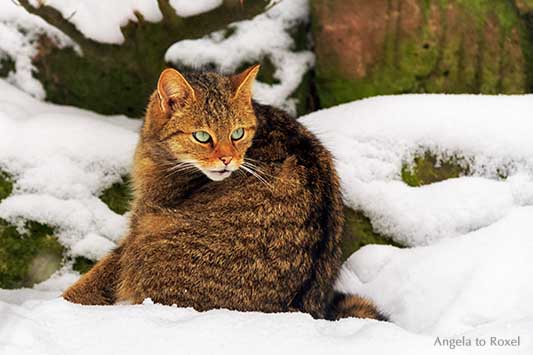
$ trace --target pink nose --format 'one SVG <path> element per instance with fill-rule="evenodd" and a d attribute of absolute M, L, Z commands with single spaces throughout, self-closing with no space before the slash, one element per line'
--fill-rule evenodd
<path fill-rule="evenodd" d="M 223 156 L 225 157 L 219 157 L 220 160 L 226 165 L 227 165 L 232 161 L 232 157 L 228 156 Z"/>

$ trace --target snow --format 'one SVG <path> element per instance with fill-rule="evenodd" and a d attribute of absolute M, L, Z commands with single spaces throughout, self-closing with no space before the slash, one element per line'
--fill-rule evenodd
<path fill-rule="evenodd" d="M 530 281 L 533 268 L 532 254 L 533 250 L 533 205 L 515 209 L 499 221 L 489 226 L 456 238 L 450 239 L 425 247 L 402 249 L 390 246 L 369 245 L 359 250 L 345 264 L 338 281 L 338 288 L 346 292 L 362 294 L 376 301 L 398 326 L 416 333 L 433 334 L 450 334 L 467 332 L 494 322 L 512 322 L 528 316 L 533 321 L 533 305 L 529 300 L 533 299 L 533 285 Z"/>
<path fill-rule="evenodd" d="M 228 25 L 228 30 L 217 31 L 200 39 L 192 40 L 184 40 L 176 43 L 169 48 L 165 56 L 166 61 L 194 68 L 214 64 L 219 72 L 234 72 L 244 63 L 253 63 L 268 58 L 275 68 L 273 76 L 279 83 L 270 84 L 259 82 L 255 84 L 255 98 L 260 102 L 276 106 L 295 114 L 297 100 L 290 97 L 299 86 L 304 76 L 314 64 L 314 54 L 310 51 L 294 51 L 295 43 L 290 34 L 297 26 L 306 22 L 309 15 L 309 7 L 308 0 L 287 0 L 279 2 L 267 11 L 250 20 L 236 22 Z"/>
<path fill-rule="evenodd" d="M 58 30 L 48 24 L 40 18 L 30 14 L 20 6 L 16 5 L 15 1 L 4 0 L 0 6 L 0 61 L 9 58 L 15 63 L 15 71 L 9 74 L 8 81 L 35 97 L 42 99 L 46 96 L 42 84 L 31 75 L 35 70 L 31 59 L 38 53 L 37 48 L 37 41 L 42 34 L 45 34 L 61 48 L 65 46 L 73 46 L 79 50 L 69 38 Z"/>
<path fill-rule="evenodd" d="M 533 96 L 413 95 L 404 95 L 373 98 L 346 104 L 313 113 L 300 120 L 319 136 L 334 154 L 345 194 L 345 202 L 356 210 L 362 210 L 371 220 L 375 230 L 408 246 L 427 245 L 441 239 L 456 237 L 494 223 L 518 207 L 533 204 L 533 141 L 530 136 L 533 126 L 530 114 L 533 110 Z M 428 151 L 443 158 L 456 156 L 464 157 L 474 177 L 461 177 L 417 188 L 409 187 L 401 181 L 401 171 L 403 164 L 412 162 L 415 156 Z M 504 180 L 497 178 L 501 174 L 510 176 Z"/>
<path fill-rule="evenodd" d="M 119 1 L 85 0 L 31 0 L 30 3 L 35 7 L 39 7 L 44 5 L 53 7 L 59 11 L 65 19 L 67 19 L 86 37 L 102 43 L 108 43 L 119 44 L 124 41 L 124 37 L 121 31 L 121 27 L 126 25 L 130 21 L 137 21 L 136 13 L 141 14 L 146 21 L 153 22 L 157 22 L 162 19 L 162 15 L 158 5 L 157 0 L 123 0 Z"/>
<path fill-rule="evenodd" d="M 179 0 L 170 0 L 170 4 L 175 10 L 177 15 L 181 17 L 188 17 L 198 15 L 212 10 L 218 7 L 223 4 L 223 0 L 205 0 L 201 1 Z"/>
<path fill-rule="evenodd" d="M 0 351 L 7 354 L 109 354 L 121 353 L 138 354 L 175 352 L 197 354 L 229 353 L 234 354 L 281 354 L 294 353 L 317 354 L 351 354 L 355 352 L 367 354 L 451 354 L 450 348 L 434 345 L 436 337 L 409 332 L 394 324 L 353 318 L 334 322 L 315 320 L 305 314 L 279 314 L 243 313 L 224 310 L 216 310 L 200 313 L 193 310 L 159 305 L 146 302 L 142 305 L 104 307 L 75 305 L 60 299 L 33 300 L 17 305 L 0 301 L 0 311 L 9 327 L 0 327 L 1 342 Z M 529 335 L 533 330 L 533 324 L 524 320 L 508 325 L 499 324 L 487 327 L 474 333 L 464 333 L 469 337 L 486 339 L 499 336 L 511 338 L 521 336 L 521 347 L 454 348 L 453 354 L 529 354 L 533 347 Z M 454 340 L 462 335 L 453 335 Z"/>
<path fill-rule="evenodd" d="M 69 304 L 57 296 L 79 277 L 68 263 L 48 280 L 29 289 L 0 290 L 0 354 L 105 354 L 126 352 L 133 354 L 177 352 L 182 353 L 243 353 L 370 354 L 529 354 L 533 353 L 533 285 L 530 281 L 533 268 L 533 142 L 530 138 L 533 96 L 498 97 L 427 95 L 377 97 L 317 112 L 299 119 L 333 151 L 347 204 L 366 213 L 377 230 L 411 247 L 403 249 L 384 245 L 369 245 L 354 253 L 344 265 L 335 288 L 345 292 L 361 294 L 371 299 L 391 318 L 391 323 L 349 318 L 336 322 L 316 320 L 305 314 L 267 314 L 214 310 L 202 313 L 187 309 L 159 305 L 147 300 L 144 304 L 100 307 Z M 75 108 L 42 103 L 0 79 L 0 168 L 15 176 L 15 191 L 0 203 L 0 217 L 16 223 L 31 219 L 56 227 L 58 237 L 72 255 L 100 258 L 113 247 L 127 229 L 127 216 L 116 215 L 97 196 L 129 171 L 140 122 L 121 116 L 106 117 Z M 473 174 L 416 188 L 405 185 L 400 178 L 402 165 L 427 150 L 442 157 L 463 155 Z M 454 347 L 435 344 L 438 339 L 475 342 L 476 338 L 488 341 L 486 346 L 467 345 Z M 520 346 L 490 346 L 490 337 L 520 339 Z M 499 179 L 502 172 L 510 177 Z"/>
<path fill-rule="evenodd" d="M 86 37 L 102 43 L 119 44 L 124 42 L 124 37 L 121 28 L 131 21 L 137 23 L 139 15 L 149 22 L 160 22 L 163 17 L 157 0 L 125 0 L 117 1 L 95 0 L 29 0 L 33 7 L 48 6 L 55 8 Z M 212 10 L 220 6 L 224 0 L 170 0 L 170 4 L 175 10 L 177 15 L 181 17 L 195 16 Z"/>
<path fill-rule="evenodd" d="M 0 203 L 0 218 L 17 223 L 26 220 L 38 221 L 55 227 L 60 242 L 72 250 L 73 255 L 83 255 L 89 257 L 100 257 L 110 250 L 124 233 L 127 227 L 127 218 L 112 211 L 97 197 L 103 190 L 122 179 L 129 171 L 140 122 L 122 117 L 104 117 L 79 109 L 43 103 L 21 93 L 4 81 L 0 81 L 0 131 L 2 135 L 0 142 L 0 168 L 16 178 L 15 192 Z"/>

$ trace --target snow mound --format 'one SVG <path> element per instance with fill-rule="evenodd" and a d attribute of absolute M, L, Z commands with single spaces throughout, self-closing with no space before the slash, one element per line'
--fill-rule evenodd
<path fill-rule="evenodd" d="M 390 314 L 392 322 L 415 333 L 434 334 L 450 334 L 467 332 L 494 322 L 507 323 L 533 316 L 533 284 L 529 282 L 533 268 L 533 237 L 533 206 L 514 209 L 504 218 L 490 226 L 462 236 L 425 247 L 402 249 L 390 246 L 370 245 L 364 247 L 350 257 L 343 267 L 336 287 L 344 292 L 362 294 L 376 301 L 385 313 Z"/>
<path fill-rule="evenodd" d="M 0 302 L 0 311 L 9 327 L 0 328 L 1 339 L 0 352 L 8 354 L 90 354 L 99 353 L 106 354 L 126 352 L 130 354 L 163 353 L 172 352 L 198 354 L 286 354 L 291 353 L 352 355 L 356 353 L 371 354 L 421 354 L 425 355 L 450 353 L 450 348 L 435 345 L 435 337 L 411 333 L 389 323 L 351 318 L 335 322 L 316 320 L 305 314 L 277 314 L 243 313 L 220 310 L 199 313 L 193 310 L 159 305 L 155 305 L 151 302 L 136 306 L 83 306 L 70 304 L 63 300 L 56 299 L 47 301 L 28 301 L 21 306 Z M 513 347 L 455 348 L 453 354 L 492 354 L 496 355 L 513 354 L 529 354 L 533 348 L 528 333 L 533 332 L 533 322 L 519 322 L 509 326 L 501 325 L 489 327 L 474 335 L 485 340 L 491 337 L 521 337 L 521 347 Z"/>
<path fill-rule="evenodd" d="M 251 20 L 236 22 L 228 26 L 230 33 L 228 37 L 228 30 L 217 31 L 203 38 L 195 40 L 184 40 L 176 43 L 169 48 L 165 56 L 166 62 L 177 63 L 192 67 L 203 66 L 214 63 L 219 71 L 233 73 L 244 63 L 253 63 L 268 58 L 275 68 L 274 77 L 280 83 L 269 84 L 257 82 L 255 86 L 255 99 L 264 103 L 276 106 L 295 114 L 297 101 L 293 98 L 289 98 L 298 87 L 304 76 L 314 64 L 314 54 L 309 51 L 302 51 L 294 52 L 295 43 L 289 32 L 308 20 L 309 12 L 308 0 L 287 0 L 281 1 L 264 13 L 257 16 Z"/>
<path fill-rule="evenodd" d="M 121 117 L 105 117 L 75 108 L 57 106 L 40 102 L 20 92 L 3 81 L 0 81 L 0 131 L 2 135 L 0 142 L 0 169 L 12 175 L 16 181 L 14 193 L 0 203 L 0 218 L 22 225 L 24 220 L 31 220 L 53 226 L 57 229 L 59 241 L 75 254 L 92 258 L 100 257 L 110 250 L 124 233 L 127 226 L 126 217 L 114 213 L 97 197 L 104 189 L 121 180 L 130 170 L 134 148 L 137 140 L 136 129 L 141 122 Z"/>
<path fill-rule="evenodd" d="M 316 112 L 301 118 L 302 122 L 320 137 L 334 154 L 345 194 L 345 202 L 356 210 L 362 210 L 370 219 L 376 231 L 409 246 L 426 245 L 444 238 L 456 237 L 491 224 L 506 216 L 515 207 L 533 205 L 533 142 L 531 135 L 533 124 L 529 114 L 533 111 L 533 96 L 413 95 L 401 95 L 367 99 Z M 462 156 L 467 161 L 473 177 L 462 177 L 420 187 L 410 187 L 401 181 L 402 166 L 427 151 L 445 157 Z M 498 177 L 503 174 L 510 177 L 504 180 Z"/>

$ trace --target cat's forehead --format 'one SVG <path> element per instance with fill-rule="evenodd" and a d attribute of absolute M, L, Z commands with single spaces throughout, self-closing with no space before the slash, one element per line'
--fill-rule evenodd
<path fill-rule="evenodd" d="M 240 108 L 235 105 L 239 105 L 232 99 L 234 95 L 234 89 L 231 82 L 228 77 L 215 73 L 200 73 L 197 75 L 193 75 L 187 78 L 196 93 L 196 101 L 191 111 L 192 118 L 192 123 L 199 126 L 208 126 L 212 128 L 231 128 L 237 124 L 242 124 L 242 118 L 239 114 Z"/>

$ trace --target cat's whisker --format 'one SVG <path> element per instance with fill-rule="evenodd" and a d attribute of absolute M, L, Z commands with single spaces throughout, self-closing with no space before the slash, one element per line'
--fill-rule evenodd
<path fill-rule="evenodd" d="M 267 178 L 268 175 L 268 178 L 277 178 L 272 175 L 268 174 L 264 172 L 260 169 L 254 166 L 250 166 L 249 164 L 243 164 L 244 166 L 253 171 L 258 175 L 262 177 L 264 180 L 270 182 Z"/>
<path fill-rule="evenodd" d="M 174 175 L 178 173 L 184 173 L 188 175 L 198 170 L 194 165 L 189 162 L 182 162 L 168 168 L 164 170 L 167 174 L 162 178 L 167 179 Z"/>
<path fill-rule="evenodd" d="M 277 179 L 277 177 L 268 173 L 265 172 L 261 169 L 255 165 L 251 163 L 245 161 L 244 163 L 243 161 L 243 165 L 255 171 L 260 174 L 268 176 L 274 179 Z"/>
<path fill-rule="evenodd" d="M 261 167 L 261 166 L 268 167 L 268 165 L 261 161 L 250 158 L 245 157 L 244 159 L 244 163 L 245 162 L 252 165 L 256 166 Z"/>
<path fill-rule="evenodd" d="M 243 165 L 242 164 L 240 168 L 241 168 L 249 173 L 255 177 L 261 182 L 267 186 L 272 190 L 273 190 L 273 186 L 264 178 L 258 174 L 258 173 L 251 169 Z"/>
<path fill-rule="evenodd" d="M 261 163 L 261 161 L 251 158 L 247 157 L 245 157 L 244 160 L 247 161 L 251 161 L 259 163 Z"/>

